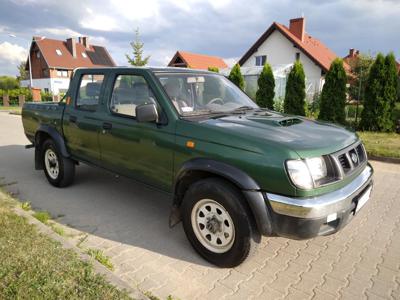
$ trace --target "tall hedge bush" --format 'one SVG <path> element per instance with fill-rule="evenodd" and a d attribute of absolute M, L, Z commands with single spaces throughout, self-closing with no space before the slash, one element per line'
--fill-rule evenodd
<path fill-rule="evenodd" d="M 228 79 L 241 89 L 244 90 L 244 86 L 245 84 L 243 76 L 242 76 L 239 64 L 235 64 L 230 73 L 228 77 Z"/>
<path fill-rule="evenodd" d="M 320 120 L 328 121 L 336 123 L 345 124 L 345 112 L 346 90 L 347 76 L 345 70 L 343 66 L 343 62 L 340 58 L 336 58 L 332 63 L 329 70 L 326 75 L 325 79 L 325 83 L 322 90 L 321 97 L 320 108 L 320 112 L 318 118 Z"/>
<path fill-rule="evenodd" d="M 386 55 L 386 59 L 380 52 L 371 67 L 366 87 L 366 92 L 364 104 L 364 108 L 362 112 L 360 125 L 361 129 L 371 131 L 394 131 L 394 124 L 392 116 L 393 110 L 397 96 L 397 73 L 395 60 L 393 54 Z"/>
<path fill-rule="evenodd" d="M 258 79 L 258 89 L 256 93 L 256 103 L 261 107 L 270 109 L 274 109 L 275 83 L 273 72 L 271 67 L 267 62 L 264 66 L 262 71 Z"/>
<path fill-rule="evenodd" d="M 286 90 L 284 104 L 284 112 L 290 114 L 294 114 L 304 116 L 305 114 L 305 95 L 306 97 L 305 88 L 305 75 L 302 63 L 300 61 L 296 61 L 293 66 L 289 74 L 286 86 Z"/>

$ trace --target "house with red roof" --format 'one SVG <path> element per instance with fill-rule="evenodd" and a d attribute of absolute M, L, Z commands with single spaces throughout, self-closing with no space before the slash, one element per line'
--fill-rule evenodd
<path fill-rule="evenodd" d="M 216 67 L 220 69 L 224 69 L 228 67 L 222 58 L 216 56 L 212 56 L 201 54 L 193 53 L 185 51 L 177 51 L 176 53 L 167 66 L 174 67 L 179 67 L 197 69 L 201 69 L 206 70 L 210 67 Z"/>
<path fill-rule="evenodd" d="M 106 48 L 102 46 L 90 45 L 88 36 L 79 37 L 77 41 L 73 38 L 69 38 L 65 41 L 38 37 L 33 37 L 29 52 L 31 64 L 32 82 L 32 86 L 47 92 L 51 92 L 56 95 L 60 93 L 66 92 L 69 86 L 70 76 L 75 68 L 84 67 L 106 67 L 115 66 L 115 63 Z M 29 86 L 30 80 L 21 81 L 21 86 Z M 27 59 L 26 66 L 26 70 L 29 71 L 29 59 Z"/>
<path fill-rule="evenodd" d="M 318 39 L 310 35 L 306 31 L 306 19 L 302 16 L 301 18 L 291 19 L 288 27 L 282 24 L 275 22 L 268 28 L 240 59 L 239 63 L 242 68 L 247 68 L 262 67 L 267 61 L 274 69 L 280 66 L 291 65 L 295 60 L 300 60 L 303 64 L 306 77 L 306 92 L 309 97 L 321 91 L 324 81 L 324 76 L 329 69 L 332 61 L 338 56 Z M 345 63 L 345 67 L 346 71 L 350 72 L 350 67 Z"/>

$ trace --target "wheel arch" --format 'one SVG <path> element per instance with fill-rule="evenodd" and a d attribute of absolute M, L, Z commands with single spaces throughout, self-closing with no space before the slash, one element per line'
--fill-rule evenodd
<path fill-rule="evenodd" d="M 35 169 L 38 170 L 43 169 L 43 164 L 41 159 L 42 147 L 44 141 L 48 139 L 52 139 L 55 143 L 58 149 L 63 157 L 71 157 L 66 147 L 63 137 L 55 128 L 48 125 L 41 125 L 38 129 L 35 134 L 34 144 L 35 146 Z"/>
<path fill-rule="evenodd" d="M 172 208 L 169 222 L 171 227 L 180 222 L 181 218 L 180 206 L 181 206 L 185 193 L 192 183 L 205 178 L 216 177 L 223 179 L 236 187 L 241 192 L 246 203 L 249 207 L 250 211 L 260 233 L 264 235 L 270 235 L 272 232 L 271 218 L 262 195 L 260 187 L 256 181 L 243 171 L 236 167 L 226 163 L 206 158 L 196 158 L 184 163 L 178 172 L 175 180 L 173 189 L 174 195 Z"/>

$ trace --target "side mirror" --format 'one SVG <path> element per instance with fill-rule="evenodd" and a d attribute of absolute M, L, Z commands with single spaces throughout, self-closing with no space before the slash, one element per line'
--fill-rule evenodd
<path fill-rule="evenodd" d="M 158 114 L 157 109 L 155 104 L 151 103 L 152 104 L 143 104 L 136 106 L 135 110 L 136 114 L 136 118 L 138 122 L 158 122 Z"/>

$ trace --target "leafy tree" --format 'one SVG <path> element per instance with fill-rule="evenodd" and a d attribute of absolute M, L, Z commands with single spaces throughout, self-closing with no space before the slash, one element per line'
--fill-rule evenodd
<path fill-rule="evenodd" d="M 244 90 L 244 79 L 241 73 L 239 64 L 235 64 L 230 73 L 228 77 L 228 79 L 241 89 Z"/>
<path fill-rule="evenodd" d="M 258 79 L 258 89 L 256 93 L 256 103 L 261 107 L 265 107 L 269 109 L 274 109 L 275 83 L 274 77 L 271 66 L 267 62 L 264 66 L 262 71 Z"/>
<path fill-rule="evenodd" d="M 150 56 L 143 58 L 143 50 L 144 44 L 140 39 L 139 29 L 137 28 L 135 32 L 135 41 L 131 42 L 130 44 L 132 48 L 132 52 L 133 56 L 130 56 L 129 54 L 125 54 L 128 61 L 128 63 L 134 66 L 145 66 L 150 58 Z"/>
<path fill-rule="evenodd" d="M 0 76 L 0 89 L 5 90 L 10 90 L 15 89 L 19 87 L 19 83 L 17 79 L 15 77 L 7 76 Z"/>
<path fill-rule="evenodd" d="M 338 58 L 332 62 L 329 70 L 326 75 L 325 79 L 325 83 L 322 90 L 321 97 L 320 107 L 320 111 L 318 119 L 343 124 L 345 124 L 345 112 L 346 90 L 347 76 L 344 68 L 342 59 Z"/>
<path fill-rule="evenodd" d="M 370 70 L 367 82 L 364 106 L 361 117 L 360 127 L 365 130 L 374 131 L 389 131 L 393 129 L 393 122 L 391 118 L 391 111 L 393 104 L 393 87 L 396 91 L 396 86 L 393 85 L 393 78 L 392 59 L 394 58 L 390 53 L 386 58 L 379 52 Z"/>
<path fill-rule="evenodd" d="M 29 72 L 25 69 L 26 65 L 26 63 L 27 62 L 23 61 L 18 65 L 19 77 L 18 75 L 18 80 L 25 80 L 29 78 L 28 73 Z"/>
<path fill-rule="evenodd" d="M 215 72 L 215 73 L 219 73 L 219 68 L 218 67 L 210 66 L 208 67 L 208 71 Z"/>
<path fill-rule="evenodd" d="M 350 98 L 356 100 L 363 101 L 365 97 L 365 89 L 367 82 L 369 71 L 374 61 L 374 59 L 369 55 L 359 54 L 356 59 L 352 59 L 349 63 L 351 69 L 352 75 L 349 81 L 350 86 L 348 91 Z"/>
<path fill-rule="evenodd" d="M 293 66 L 289 74 L 286 86 L 285 94 L 284 107 L 284 112 L 290 114 L 294 114 L 304 116 L 305 114 L 305 95 L 306 97 L 305 88 L 305 75 L 302 63 L 300 61 L 296 61 Z"/>

